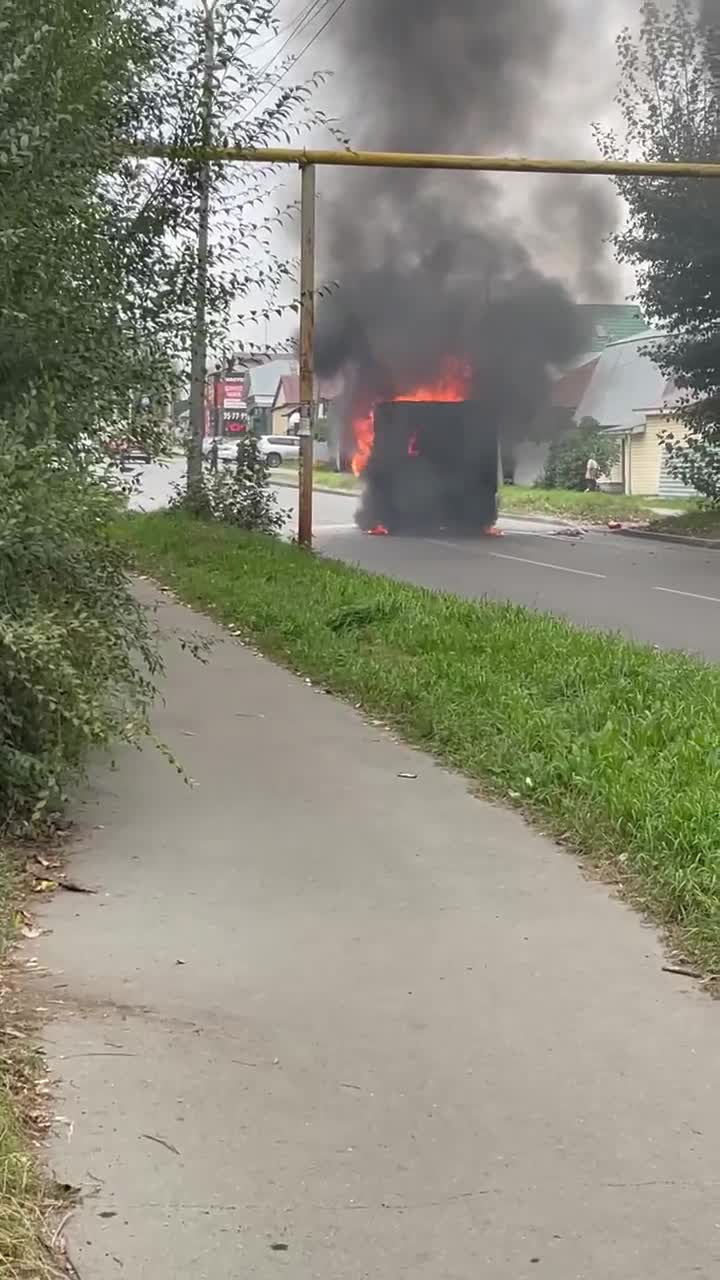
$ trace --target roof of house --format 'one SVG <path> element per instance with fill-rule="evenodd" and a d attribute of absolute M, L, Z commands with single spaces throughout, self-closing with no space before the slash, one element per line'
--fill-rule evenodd
<path fill-rule="evenodd" d="M 265 347 L 255 347 L 251 346 L 246 349 L 240 347 L 233 353 L 232 362 L 232 369 L 238 372 L 280 359 L 290 358 L 293 353 L 286 350 L 278 350 Z"/>
<path fill-rule="evenodd" d="M 567 370 L 557 378 L 552 389 L 552 403 L 554 407 L 575 410 L 586 390 L 589 384 L 599 357 L 595 356 Z"/>
<path fill-rule="evenodd" d="M 284 374 L 279 380 L 276 388 L 273 403 L 274 409 L 281 398 L 284 406 L 298 406 L 300 402 L 299 373 Z M 341 393 L 342 387 L 342 378 L 315 378 L 315 399 L 331 400 Z"/>
<path fill-rule="evenodd" d="M 297 375 L 298 365 L 297 359 L 292 357 L 287 357 L 256 366 L 248 370 L 246 377 L 246 398 L 254 401 L 256 405 L 265 406 L 272 405 L 280 379 L 289 375 Z"/>
<path fill-rule="evenodd" d="M 648 332 L 649 328 L 637 304 L 580 304 L 580 309 L 589 319 L 592 331 L 590 349 L 594 352 L 600 352 L 611 343 L 635 336 L 641 332 Z"/>
<path fill-rule="evenodd" d="M 663 333 L 649 330 L 635 337 L 611 344 L 600 354 L 594 366 L 593 373 L 577 406 L 575 416 L 578 421 L 587 416 L 593 418 L 603 427 L 621 427 L 629 429 L 644 422 L 647 413 L 671 406 L 675 398 L 675 390 L 647 351 L 666 337 Z"/>

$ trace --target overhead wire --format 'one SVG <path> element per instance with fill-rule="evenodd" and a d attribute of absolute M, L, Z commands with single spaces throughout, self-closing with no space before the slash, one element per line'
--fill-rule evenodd
<path fill-rule="evenodd" d="M 273 82 L 240 120 L 240 124 L 245 122 L 282 82 L 287 74 L 316 42 L 344 7 L 348 0 L 338 0 L 338 2 L 326 20 L 299 52 L 291 57 L 281 75 L 277 78 Z M 264 74 L 277 58 L 273 58 L 259 74 Z M 330 0 L 323 0 L 321 8 L 315 16 L 319 16 L 320 12 L 326 7 Z"/>
<path fill-rule="evenodd" d="M 276 58 L 292 40 L 306 28 L 309 22 L 321 12 L 329 4 L 331 0 L 309 0 L 300 14 L 296 14 L 287 24 L 283 25 L 271 36 L 260 44 L 255 46 L 256 52 L 271 45 L 282 36 L 289 32 L 288 38 L 267 65 L 272 65 Z M 317 14 L 312 12 L 318 10 Z"/>
<path fill-rule="evenodd" d="M 288 37 L 268 62 L 255 73 L 259 77 L 264 76 L 291 41 L 299 35 L 313 18 L 318 16 L 332 0 L 309 0 L 302 11 L 292 19 Z M 287 26 L 280 29 L 271 37 L 260 44 L 254 46 L 254 52 L 264 48 L 273 43 L 288 30 Z M 235 44 L 222 77 L 222 82 L 226 79 L 233 61 L 242 41 L 242 36 L 239 36 Z"/>

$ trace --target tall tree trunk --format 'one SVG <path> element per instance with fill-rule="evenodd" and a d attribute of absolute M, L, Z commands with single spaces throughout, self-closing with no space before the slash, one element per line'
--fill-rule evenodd
<path fill-rule="evenodd" d="M 189 496 L 200 488 L 202 481 L 202 449 L 205 423 L 207 366 L 207 298 L 208 288 L 211 167 L 209 162 L 203 160 L 198 173 L 198 220 L 196 289 L 194 323 L 191 357 L 190 430 L 187 460 L 187 490 Z M 204 0 L 204 71 L 201 104 L 201 145 L 207 149 L 212 142 L 215 53 L 215 0 Z"/>

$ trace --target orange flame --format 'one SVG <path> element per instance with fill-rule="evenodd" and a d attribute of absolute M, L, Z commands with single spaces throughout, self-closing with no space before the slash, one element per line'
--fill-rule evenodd
<path fill-rule="evenodd" d="M 431 383 L 419 385 L 391 398 L 394 402 L 431 402 L 458 403 L 467 399 L 471 376 L 471 369 L 458 359 L 449 359 L 445 363 L 444 367 L 438 379 Z M 367 413 L 358 415 L 353 421 L 353 427 L 356 449 L 352 461 L 352 471 L 357 477 L 363 472 L 370 458 L 374 441 L 374 421 L 375 401 Z"/>

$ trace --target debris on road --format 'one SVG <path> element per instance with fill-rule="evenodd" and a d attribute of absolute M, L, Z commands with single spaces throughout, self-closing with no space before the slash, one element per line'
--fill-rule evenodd
<path fill-rule="evenodd" d="M 58 886 L 57 881 L 45 879 L 39 879 L 34 882 L 33 889 L 33 893 L 40 893 L 53 892 Z"/>
<path fill-rule="evenodd" d="M 78 882 L 61 877 L 58 881 L 58 887 L 70 892 L 89 895 L 96 894 L 98 890 L 79 884 Z"/>
<path fill-rule="evenodd" d="M 34 940 L 42 936 L 46 931 L 37 927 L 25 925 L 20 930 L 21 936 L 26 939 L 30 940 Z"/>
<path fill-rule="evenodd" d="M 142 1134 L 141 1137 L 145 1139 L 153 1142 L 165 1148 L 170 1152 L 180 1157 L 180 1152 L 173 1144 L 161 1137 L 149 1134 Z"/>

